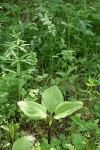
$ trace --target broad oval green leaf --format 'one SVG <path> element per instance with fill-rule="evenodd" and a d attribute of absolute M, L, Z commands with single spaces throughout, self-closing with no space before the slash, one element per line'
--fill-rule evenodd
<path fill-rule="evenodd" d="M 61 103 L 57 106 L 57 107 L 55 111 L 55 119 L 58 119 L 63 118 L 70 115 L 71 114 L 79 109 L 83 106 L 83 103 L 79 101 L 71 102 L 66 101 Z"/>
<path fill-rule="evenodd" d="M 31 150 L 32 146 L 33 141 L 34 143 L 35 138 L 31 136 L 26 136 L 19 138 L 13 145 L 12 150 Z"/>
<path fill-rule="evenodd" d="M 33 119 L 40 120 L 46 118 L 47 114 L 46 113 L 46 108 L 40 104 L 36 103 L 37 102 L 27 101 L 21 101 L 19 102 L 18 103 L 18 104 L 20 108 L 24 113 L 26 115 L 32 118 Z"/>
<path fill-rule="evenodd" d="M 61 92 L 57 86 L 53 86 L 44 91 L 43 95 L 42 96 L 42 103 L 47 109 L 51 114 L 55 111 L 56 107 L 62 102 L 64 101 L 63 96 Z"/>

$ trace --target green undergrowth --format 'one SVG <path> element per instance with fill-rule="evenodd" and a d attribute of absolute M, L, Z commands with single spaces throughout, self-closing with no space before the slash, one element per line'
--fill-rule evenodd
<path fill-rule="evenodd" d="M 0 149 L 5 150 L 20 150 L 20 147 L 16 147 L 20 142 L 28 144 L 26 145 L 27 150 L 66 150 L 64 149 L 73 150 L 100 150 L 100 50 L 100 31 L 99 27 L 100 21 L 100 4 L 99 0 L 94 1 L 92 0 L 46 0 L 17 0 L 19 1 L 11 0 L 9 2 L 6 0 L 1 0 L 0 3 Z M 70 104 L 77 101 L 82 103 L 83 107 L 69 116 L 63 116 L 66 118 L 60 118 L 57 121 L 57 113 L 61 110 L 56 108 L 52 111 L 50 104 L 42 103 L 43 93 L 51 87 L 57 87 L 61 92 L 64 102 L 71 102 Z M 36 105 L 44 104 L 42 108 L 46 107 L 46 114 L 44 115 L 44 120 L 32 120 L 21 111 L 17 103 L 24 104 L 27 100 L 27 105 L 28 107 L 28 102 L 34 104 L 34 110 Z M 53 125 L 50 117 L 49 124 L 45 121 L 45 116 L 49 116 L 53 117 Z M 51 106 L 55 106 L 55 101 L 59 104 L 59 99 L 57 96 L 51 105 Z M 50 127 L 50 142 L 48 142 L 48 124 Z M 50 95 L 57 94 L 57 91 L 53 90 Z M 47 96 L 47 101 L 49 98 L 48 93 Z M 63 111 L 68 109 L 66 107 Z M 25 150 L 25 144 L 23 149 Z M 50 102 L 54 99 L 52 98 Z"/>

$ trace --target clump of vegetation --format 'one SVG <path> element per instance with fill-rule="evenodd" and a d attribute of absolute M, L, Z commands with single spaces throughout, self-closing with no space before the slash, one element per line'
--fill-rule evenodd
<path fill-rule="evenodd" d="M 13 0 L 9 1 L 5 0 L 6 1 L 1 0 L 0 7 L 0 69 L 0 136 L 0 149 L 5 150 L 22 150 L 26 148 L 28 150 L 66 150 L 64 149 L 73 150 L 100 150 L 100 99 L 100 54 L 99 50 L 100 44 L 100 35 L 99 30 L 100 14 L 99 9 L 100 5 L 100 1 L 80 0 L 52 0 L 48 1 L 40 0 L 17 1 Z M 39 121 L 40 119 L 44 120 Z"/>

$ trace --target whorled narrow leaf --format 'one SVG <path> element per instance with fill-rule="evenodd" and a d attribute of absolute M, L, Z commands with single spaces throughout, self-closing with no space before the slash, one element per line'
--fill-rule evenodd
<path fill-rule="evenodd" d="M 63 96 L 61 92 L 57 86 L 53 86 L 44 91 L 44 92 L 42 96 L 42 103 L 47 109 L 50 113 L 53 113 L 58 105 L 62 102 L 64 101 Z"/>
<path fill-rule="evenodd" d="M 45 106 L 42 106 L 42 105 L 32 101 L 22 101 L 18 102 L 18 104 L 20 108 L 24 113 L 26 115 L 32 118 L 33 119 L 39 120 L 42 119 L 46 118 L 47 114 L 46 115 L 46 110 Z"/>
<path fill-rule="evenodd" d="M 79 101 L 71 102 L 66 101 L 61 103 L 57 106 L 57 107 L 55 111 L 55 119 L 58 119 L 63 118 L 70 115 L 71 114 L 79 109 L 83 106 L 83 103 Z"/>

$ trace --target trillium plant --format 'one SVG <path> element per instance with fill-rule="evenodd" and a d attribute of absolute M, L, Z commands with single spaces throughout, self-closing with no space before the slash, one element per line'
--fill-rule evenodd
<path fill-rule="evenodd" d="M 68 116 L 79 109 L 83 106 L 83 103 L 80 101 L 72 101 L 74 102 L 64 101 L 64 100 L 63 96 L 61 92 L 57 86 L 53 86 L 44 91 L 44 93 L 42 95 L 42 104 L 36 103 L 38 102 L 28 101 L 22 101 L 18 102 L 18 104 L 20 108 L 24 113 L 26 115 L 32 119 L 38 120 L 45 119 L 47 123 L 48 127 L 48 143 L 50 144 L 51 137 L 50 136 L 50 129 L 52 124 L 52 120 L 55 119 L 59 120 L 57 119 L 66 118 L 64 117 Z"/>

